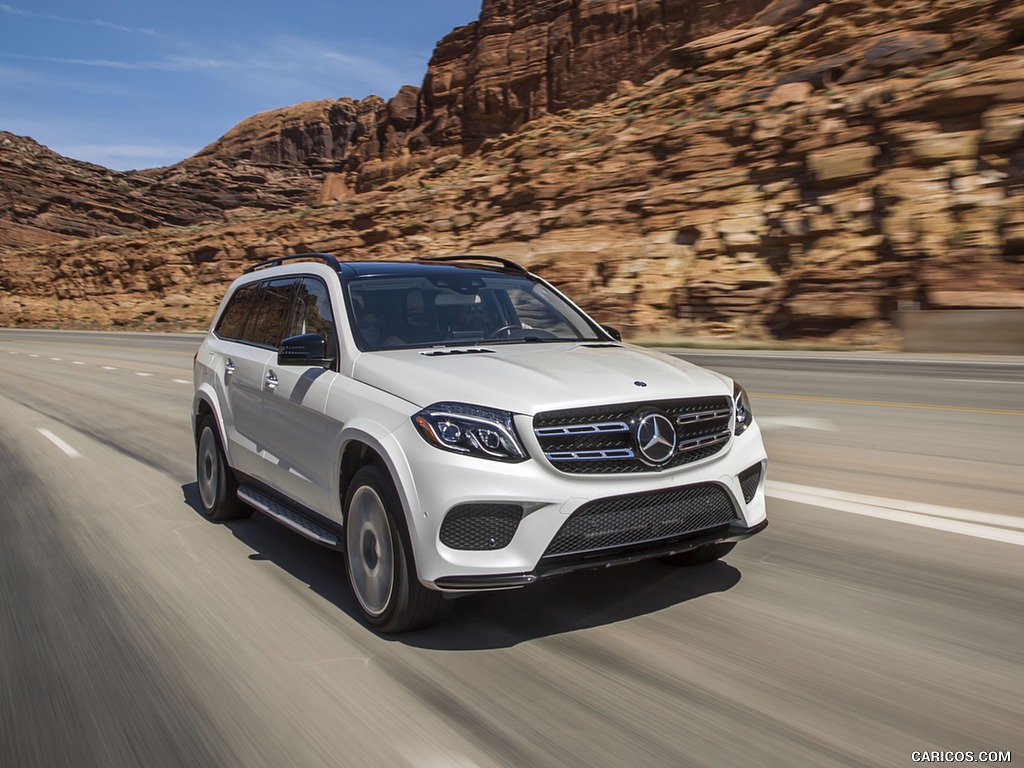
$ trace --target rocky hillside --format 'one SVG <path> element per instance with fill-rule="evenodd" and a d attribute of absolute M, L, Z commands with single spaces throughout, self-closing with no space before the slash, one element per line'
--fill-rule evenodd
<path fill-rule="evenodd" d="M 192 170 L 252 163 L 304 168 L 317 185 L 300 208 L 241 212 L 197 223 L 5 251 L 0 259 L 0 323 L 179 327 L 205 326 L 227 282 L 252 261 L 293 251 L 326 250 L 347 258 L 398 258 L 470 250 L 517 258 L 565 287 L 599 318 L 634 334 L 740 335 L 752 338 L 813 338 L 884 345 L 894 339 L 890 316 L 899 307 L 1022 307 L 1024 298 L 1024 10 L 1004 0 L 975 0 L 719 3 L 729 12 L 666 26 L 666 10 L 709 4 L 556 0 L 488 0 L 479 23 L 457 30 L 438 46 L 422 91 L 408 90 L 391 102 L 302 105 L 334 120 L 339 132 L 316 129 L 323 119 L 298 120 L 286 143 L 274 127 L 290 114 L 257 116 L 179 167 L 160 171 L 186 184 Z M 581 72 L 595 71 L 589 106 L 573 102 Z M 618 54 L 618 46 L 647 56 Z"/>
<path fill-rule="evenodd" d="M 378 123 L 394 124 L 414 113 L 417 89 L 408 89 L 387 103 L 375 96 L 358 103 L 348 98 L 305 103 L 251 117 L 196 155 L 171 167 L 123 173 L 62 157 L 29 139 L 0 131 L 0 249 L 22 248 L 62 241 L 156 229 L 167 226 L 184 226 L 264 211 L 285 210 L 322 199 L 325 178 L 364 158 L 381 155 L 375 135 Z M 335 182 L 335 194 L 344 187 Z"/>

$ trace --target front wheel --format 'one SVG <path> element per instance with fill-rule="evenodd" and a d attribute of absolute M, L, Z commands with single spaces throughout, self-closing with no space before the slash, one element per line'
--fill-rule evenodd
<path fill-rule="evenodd" d="M 428 625 L 440 619 L 449 605 L 440 592 L 426 588 L 418 580 L 410 548 L 404 539 L 399 525 L 405 525 L 401 506 L 390 478 L 378 467 L 370 465 L 359 470 L 353 478 L 346 495 L 345 508 L 345 522 L 346 564 L 349 580 L 361 614 L 367 623 L 383 633 L 399 633 Z"/>
<path fill-rule="evenodd" d="M 687 551 L 659 558 L 661 562 L 677 567 L 690 567 L 705 564 L 720 559 L 730 552 L 735 546 L 735 542 L 723 542 L 702 545 Z"/>
<path fill-rule="evenodd" d="M 205 516 L 212 521 L 221 521 L 249 517 L 253 510 L 237 498 L 238 484 L 233 472 L 227 463 L 217 431 L 216 424 L 212 416 L 208 415 L 201 422 L 197 447 L 197 482 L 202 510 Z"/>

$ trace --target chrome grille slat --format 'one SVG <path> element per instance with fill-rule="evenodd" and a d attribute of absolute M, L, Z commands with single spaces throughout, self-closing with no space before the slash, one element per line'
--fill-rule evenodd
<path fill-rule="evenodd" d="M 555 427 L 540 428 L 535 430 L 538 437 L 557 436 L 563 436 L 577 434 L 605 434 L 628 431 L 629 427 L 625 422 L 612 422 Z"/>
<path fill-rule="evenodd" d="M 630 449 L 618 449 L 614 450 L 597 450 L 573 452 L 573 451 L 549 453 L 545 454 L 549 461 L 566 461 L 577 460 L 581 461 L 602 460 L 613 460 L 630 459 L 635 458 L 635 453 Z"/>
<path fill-rule="evenodd" d="M 728 418 L 731 416 L 731 409 L 721 409 L 723 410 L 706 411 L 697 413 L 680 415 L 675 418 L 676 425 L 680 425 L 704 421 L 711 419 Z"/>
<path fill-rule="evenodd" d="M 732 399 L 728 395 L 670 400 L 630 402 L 539 413 L 534 419 L 534 433 L 548 461 L 559 471 L 572 474 L 612 474 L 648 472 L 677 467 L 713 456 L 728 444 L 731 438 Z M 637 449 L 634 431 L 638 415 L 652 409 L 664 413 L 672 423 L 676 433 L 676 453 L 661 466 L 653 466 L 643 460 Z"/>
<path fill-rule="evenodd" d="M 677 446 L 677 451 L 691 451 L 703 447 L 707 447 L 728 441 L 731 435 L 731 431 L 726 431 L 710 436 L 704 436 L 681 441 Z"/>

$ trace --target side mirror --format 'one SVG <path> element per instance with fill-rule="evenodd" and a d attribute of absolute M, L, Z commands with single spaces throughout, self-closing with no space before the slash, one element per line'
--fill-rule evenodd
<path fill-rule="evenodd" d="M 615 340 L 622 342 L 622 337 L 621 332 L 617 329 L 613 327 L 606 325 L 602 325 L 601 328 Z"/>
<path fill-rule="evenodd" d="M 334 363 L 334 358 L 327 357 L 327 343 L 321 336 L 315 333 L 308 333 L 284 339 L 279 346 L 277 360 L 279 366 L 300 366 L 304 367 L 313 366 L 328 367 Z"/>

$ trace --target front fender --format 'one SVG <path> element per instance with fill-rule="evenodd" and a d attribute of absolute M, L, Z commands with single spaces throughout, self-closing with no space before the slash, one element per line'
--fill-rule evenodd
<path fill-rule="evenodd" d="M 342 461 L 347 448 L 354 442 L 363 443 L 380 456 L 390 475 L 402 504 L 407 524 L 411 528 L 411 518 L 418 506 L 415 501 L 417 497 L 415 482 L 408 459 L 399 441 L 395 438 L 394 433 L 385 429 L 379 424 L 369 419 L 357 418 L 346 424 L 340 433 L 336 453 L 337 465 L 333 476 L 337 478 L 339 486 L 336 493 L 331 495 L 337 500 L 336 519 L 343 523 L 343 500 L 347 489 L 341 487 Z"/>

